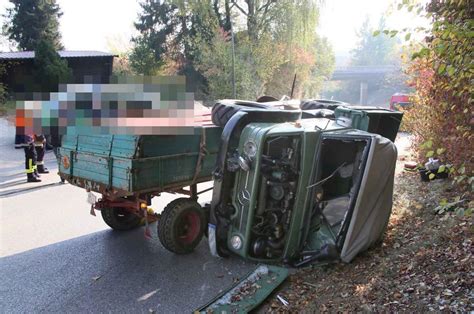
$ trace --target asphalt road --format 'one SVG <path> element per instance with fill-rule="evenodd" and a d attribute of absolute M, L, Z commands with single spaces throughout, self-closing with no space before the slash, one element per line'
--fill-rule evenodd
<path fill-rule="evenodd" d="M 141 229 L 121 234 L 110 231 L 102 231 L 6 257 L 0 259 L 0 275 L 2 279 L 0 295 L 1 311 L 5 313 L 23 312 L 136 312 L 154 310 L 161 312 L 188 312 L 205 303 L 226 286 L 230 286 L 234 277 L 243 276 L 251 267 L 239 259 L 214 259 L 209 254 L 204 241 L 197 251 L 188 256 L 177 256 L 164 250 L 156 238 L 150 241 L 144 241 Z M 152 294 L 148 299 L 147 295 Z"/>
<path fill-rule="evenodd" d="M 202 242 L 194 253 L 184 256 L 177 256 L 165 250 L 157 239 L 156 226 L 152 225 L 153 239 L 145 240 L 142 228 L 127 232 L 114 232 L 105 225 L 99 215 L 95 217 L 90 215 L 85 191 L 67 184 L 60 184 L 56 173 L 53 153 L 48 153 L 45 160 L 52 173 L 42 176 L 43 181 L 39 184 L 25 183 L 23 151 L 13 149 L 14 129 L 4 119 L 0 120 L 0 313 L 32 312 L 148 312 L 152 310 L 159 312 L 189 312 L 210 300 L 220 291 L 232 285 L 234 279 L 241 277 L 255 266 L 238 258 L 218 259 L 210 255 L 206 241 Z M 177 195 L 166 194 L 154 200 L 152 207 L 158 212 Z M 199 201 L 204 202 L 210 200 L 210 193 L 206 193 Z"/>

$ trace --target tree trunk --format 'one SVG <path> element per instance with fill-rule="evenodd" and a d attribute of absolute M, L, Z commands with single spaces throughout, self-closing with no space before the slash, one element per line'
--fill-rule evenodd
<path fill-rule="evenodd" d="M 225 0 L 225 20 L 224 27 L 223 27 L 226 32 L 230 31 L 232 26 L 231 23 L 231 9 L 230 5 L 229 0 Z"/>
<path fill-rule="evenodd" d="M 229 32 L 231 29 L 231 11 L 230 0 L 224 0 L 224 13 L 222 14 L 219 10 L 219 8 L 220 0 L 214 0 L 213 3 L 213 8 L 214 12 L 217 17 L 219 25 L 219 27 L 223 29 L 225 32 Z"/>
<path fill-rule="evenodd" d="M 247 28 L 250 40 L 253 42 L 256 42 L 258 38 L 257 20 L 256 11 L 256 4 L 257 0 L 246 0 L 247 6 L 248 4 L 247 24 Z"/>

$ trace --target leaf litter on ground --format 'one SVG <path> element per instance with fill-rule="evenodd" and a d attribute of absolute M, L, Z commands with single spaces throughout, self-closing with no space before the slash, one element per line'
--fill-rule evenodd
<path fill-rule="evenodd" d="M 402 171 L 396 175 L 393 203 L 393 209 L 386 235 L 382 244 L 360 255 L 350 264 L 339 263 L 323 267 L 310 267 L 299 269 L 260 307 L 259 311 L 284 312 L 314 311 L 345 312 L 374 311 L 406 311 L 410 312 L 441 311 L 467 312 L 474 311 L 474 269 L 473 265 L 474 245 L 472 240 L 474 231 L 473 215 L 458 215 L 454 212 L 444 212 L 442 216 L 434 212 L 441 198 L 452 199 L 456 196 L 448 180 L 438 180 L 430 182 L 421 182 L 417 173 Z M 284 306 L 276 296 L 283 297 L 290 305 Z M 465 202 L 473 202 L 472 197 Z"/>

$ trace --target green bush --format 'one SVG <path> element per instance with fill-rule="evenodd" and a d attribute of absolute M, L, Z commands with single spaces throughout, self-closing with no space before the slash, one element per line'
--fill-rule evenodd
<path fill-rule="evenodd" d="M 408 68 L 408 73 L 411 78 L 411 83 L 416 91 L 412 100 L 414 106 L 405 113 L 405 125 L 415 136 L 415 145 L 420 161 L 426 160 L 430 155 L 438 157 L 454 166 L 455 182 L 472 191 L 474 187 L 474 135 L 472 131 L 474 127 L 474 111 L 472 106 L 474 101 L 474 73 L 473 46 L 474 23 L 472 18 L 474 10 L 469 0 L 432 0 L 426 7 L 427 12 L 433 17 L 433 24 L 431 33 L 427 40 L 427 45 L 414 54 L 414 59 Z M 431 142 L 430 149 L 426 150 L 425 142 Z"/>

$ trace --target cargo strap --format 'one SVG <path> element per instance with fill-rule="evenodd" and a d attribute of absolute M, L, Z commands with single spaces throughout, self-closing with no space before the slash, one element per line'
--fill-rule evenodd
<path fill-rule="evenodd" d="M 206 147 L 206 135 L 205 128 L 203 127 L 200 141 L 200 145 L 199 152 L 194 175 L 191 185 L 195 184 L 199 174 L 202 169 L 203 158 L 209 153 Z"/>

